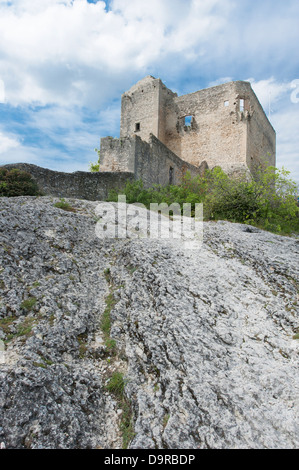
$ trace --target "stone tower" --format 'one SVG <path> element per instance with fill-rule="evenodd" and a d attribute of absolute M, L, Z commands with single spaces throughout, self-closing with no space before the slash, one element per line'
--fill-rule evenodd
<path fill-rule="evenodd" d="M 138 136 L 144 141 L 148 143 L 152 134 L 170 150 L 184 161 L 198 167 L 205 160 L 209 167 L 220 166 L 228 173 L 251 170 L 255 164 L 265 161 L 270 165 L 276 166 L 276 134 L 254 92 L 249 82 L 237 81 L 224 84 L 195 92 L 191 94 L 180 96 L 168 89 L 160 80 L 148 75 L 122 96 L 120 138 Z"/>

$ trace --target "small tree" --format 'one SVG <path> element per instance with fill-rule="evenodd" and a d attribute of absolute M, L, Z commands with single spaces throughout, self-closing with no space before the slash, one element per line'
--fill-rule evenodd
<path fill-rule="evenodd" d="M 40 194 L 40 192 L 37 184 L 30 174 L 24 171 L 17 169 L 7 170 L 9 169 L 2 168 L 0 171 L 0 197 L 32 196 L 36 196 Z"/>
<path fill-rule="evenodd" d="M 289 178 L 290 172 L 284 168 L 278 169 L 271 167 L 264 168 L 266 169 L 261 168 L 255 173 L 256 191 L 259 204 L 259 219 L 263 222 L 264 226 L 270 230 L 279 231 L 290 231 L 294 228 L 298 229 L 299 221 L 298 217 L 299 213 L 299 209 L 297 203 L 298 186 L 294 181 Z"/>
<path fill-rule="evenodd" d="M 226 175 L 220 170 L 215 169 L 207 174 L 204 179 L 208 180 L 207 189 L 207 193 L 205 199 L 205 217 L 215 219 L 221 218 L 237 222 L 248 223 L 276 232 L 288 233 L 292 231 L 297 231 L 299 223 L 298 213 L 299 209 L 296 202 L 298 190 L 296 183 L 289 178 L 290 172 L 284 169 L 277 169 L 273 167 L 268 167 L 260 166 L 255 171 L 252 179 L 248 180 L 245 176 L 237 178 L 231 178 Z"/>
<path fill-rule="evenodd" d="M 89 171 L 92 172 L 99 172 L 100 162 L 100 149 L 99 151 L 96 147 L 94 150 L 96 151 L 98 155 L 98 159 L 97 162 L 94 163 L 90 162 L 89 165 Z"/>

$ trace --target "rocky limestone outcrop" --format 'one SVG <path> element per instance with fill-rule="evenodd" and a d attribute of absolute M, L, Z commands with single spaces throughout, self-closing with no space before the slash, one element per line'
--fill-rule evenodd
<path fill-rule="evenodd" d="M 299 373 L 298 309 L 299 239 L 275 235 L 249 226 L 224 222 L 205 222 L 203 245 L 198 250 L 186 250 L 179 240 L 101 240 L 95 235 L 97 202 L 68 200 L 75 212 L 64 211 L 54 206 L 58 199 L 47 197 L 0 198 L 0 341 L 5 347 L 0 364 L 0 441 L 8 448 L 121 448 L 123 444 L 123 416 L 125 412 L 120 401 L 107 386 L 114 372 L 121 373 L 125 379 L 125 397 L 131 409 L 132 430 L 129 447 L 133 449 L 167 448 L 172 449 L 297 448 L 299 443 L 298 413 L 299 405 Z M 108 304 L 110 298 L 111 338 L 117 343 L 114 352 L 106 346 L 101 320 Z"/>

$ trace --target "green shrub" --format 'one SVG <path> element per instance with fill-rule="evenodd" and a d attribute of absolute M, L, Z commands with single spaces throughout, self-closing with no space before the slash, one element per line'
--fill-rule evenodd
<path fill-rule="evenodd" d="M 27 338 L 28 338 L 32 335 L 32 331 L 33 327 L 36 323 L 36 319 L 32 317 L 27 317 L 22 323 L 17 326 L 17 331 L 16 336 L 21 336 Z"/>
<path fill-rule="evenodd" d="M 210 182 L 204 202 L 204 214 L 207 219 L 224 219 L 236 222 L 251 224 L 270 231 L 286 234 L 299 231 L 299 209 L 296 202 L 298 189 L 296 183 L 289 179 L 289 172 L 284 169 L 279 170 L 273 167 L 264 168 L 260 166 L 255 170 L 252 180 L 244 177 L 236 178 L 230 178 L 219 169 L 215 170 L 208 175 Z"/>
<path fill-rule="evenodd" d="M 145 189 L 142 181 L 138 181 L 134 182 L 128 182 L 124 190 L 122 191 L 113 190 L 109 194 L 108 201 L 118 202 L 118 195 L 121 193 L 126 196 L 126 201 L 128 204 L 139 203 L 143 204 L 146 208 L 150 209 L 150 204 L 156 203 L 157 204 L 165 203 L 169 206 L 174 203 L 178 203 L 182 209 L 184 203 L 191 203 L 193 207 L 197 203 L 201 202 L 200 194 L 193 192 L 187 185 L 183 184 L 179 186 L 169 185 L 164 187 L 160 185 L 155 185 L 151 188 Z"/>
<path fill-rule="evenodd" d="M 217 167 L 212 170 L 207 170 L 204 175 L 192 179 L 188 172 L 178 186 L 170 185 L 166 186 L 156 185 L 148 189 L 144 188 L 142 181 L 129 182 L 123 191 L 110 191 L 108 200 L 117 202 L 119 194 L 125 194 L 127 203 L 142 203 L 149 209 L 151 203 L 165 203 L 169 206 L 173 203 L 179 203 L 183 211 L 183 203 L 191 203 L 192 215 L 196 203 L 203 203 L 205 220 L 225 220 L 253 225 L 276 233 L 287 234 L 299 232 L 299 209 L 297 203 L 298 188 L 295 182 L 289 179 L 289 172 L 284 169 L 277 169 L 273 167 L 265 167 L 260 166 L 254 170 L 252 179 L 245 175 L 238 177 L 229 177 L 221 168 Z"/>
<path fill-rule="evenodd" d="M 18 169 L 14 169 L 10 170 L 2 168 L 0 171 L 0 197 L 6 197 L 29 196 L 34 196 L 41 195 L 37 184 L 29 173 Z"/>

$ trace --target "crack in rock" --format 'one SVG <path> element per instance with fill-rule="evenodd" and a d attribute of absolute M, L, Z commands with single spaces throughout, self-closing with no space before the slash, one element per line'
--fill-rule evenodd
<path fill-rule="evenodd" d="M 299 375 L 298 371 L 299 341 L 293 338 L 299 330 L 298 315 L 299 248 L 298 240 L 227 222 L 205 222 L 202 247 L 187 251 L 178 240 L 151 240 L 147 239 L 101 240 L 96 236 L 95 202 L 67 200 L 78 212 L 68 213 L 53 206 L 57 199 L 48 197 L 23 197 L 0 199 L 0 339 L 5 344 L 4 359 L 0 364 L 0 441 L 8 448 L 118 448 L 122 446 L 121 423 L 122 412 L 116 399 L 106 389 L 107 380 L 115 370 L 125 373 L 125 395 L 133 410 L 134 436 L 128 446 L 133 449 L 171 449 L 298 448 Z M 116 342 L 118 357 L 112 358 L 106 349 L 100 325 L 110 287 L 104 274 L 108 270 L 114 289 L 110 336 Z"/>

